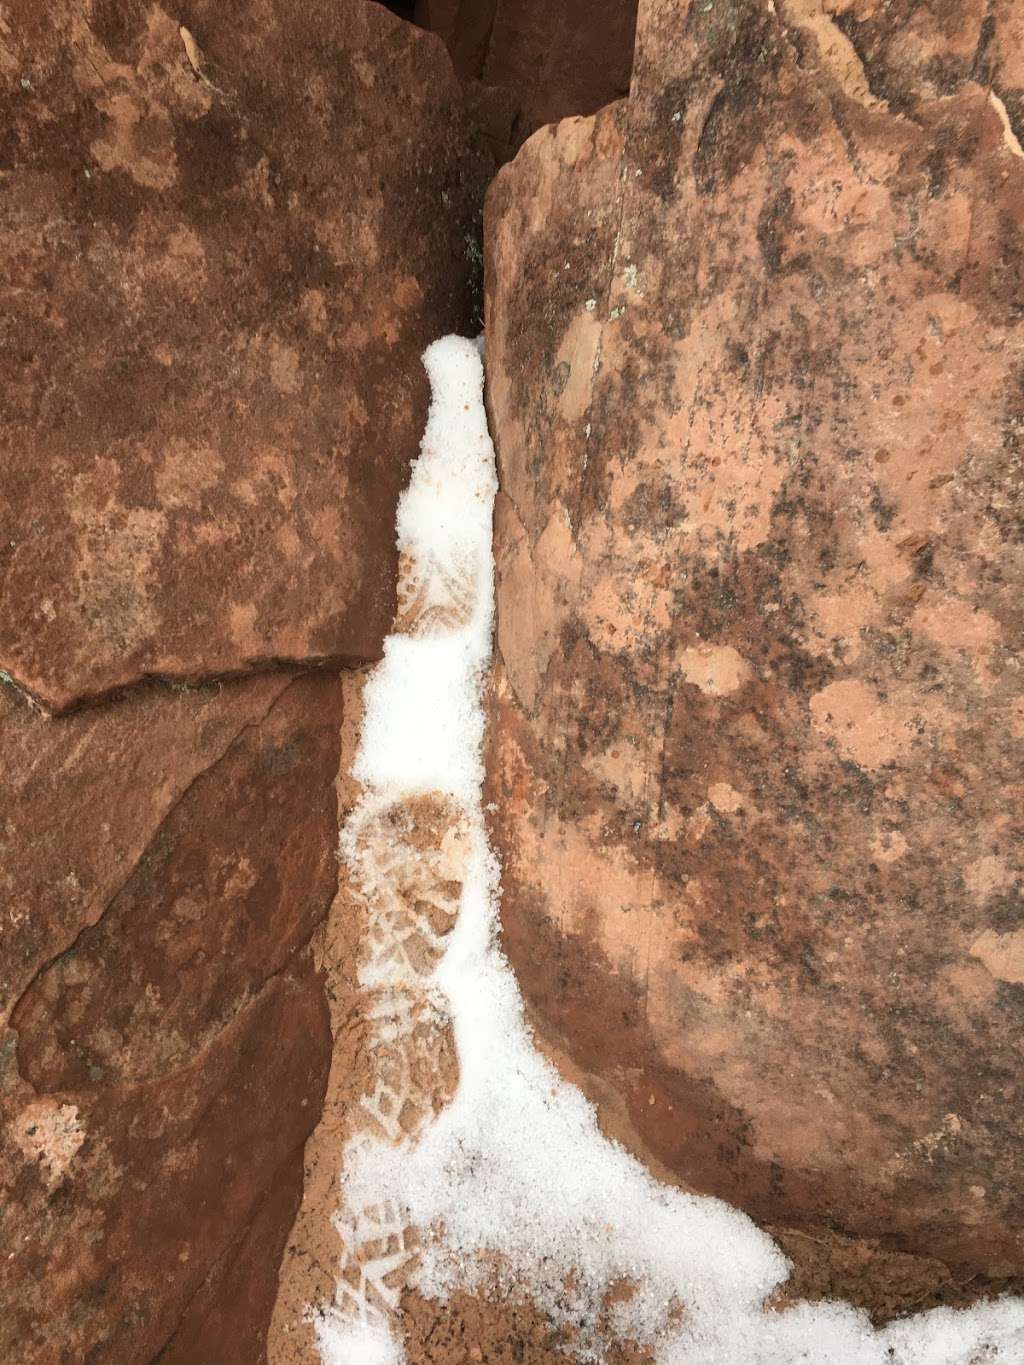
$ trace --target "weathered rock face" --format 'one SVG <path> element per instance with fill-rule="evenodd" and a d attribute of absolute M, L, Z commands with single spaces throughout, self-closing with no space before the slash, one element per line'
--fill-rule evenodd
<path fill-rule="evenodd" d="M 498 161 L 508 160 L 531 133 L 544 124 L 574 115 L 590 114 L 628 93 L 632 66 L 637 0 L 570 0 L 554 5 L 545 0 L 418 0 L 416 22 L 444 37 L 457 72 L 467 84 L 470 107 L 487 133 Z"/>
<path fill-rule="evenodd" d="M 477 208 L 488 170 L 486 156 L 472 152 L 458 88 L 440 43 L 364 0 L 313 6 L 192 0 L 172 10 L 141 0 L 39 6 L 28 0 L 8 7 L 0 47 L 3 88 L 2 337 L 3 439 L 0 448 L 0 668 L 57 711 L 151 675 L 187 678 L 229 674 L 274 661 L 357 660 L 375 656 L 394 610 L 394 505 L 422 429 L 427 393 L 417 357 L 434 336 L 472 325 Z"/>
<path fill-rule="evenodd" d="M 362 0 L 311 7 L 188 0 L 173 11 L 136 0 L 8 6 L 0 30 L 3 180 L 0 359 L 0 752 L 6 784 L 0 831 L 0 1214 L 5 1249 L 0 1290 L 0 1358 L 35 1365 L 72 1361 L 254 1364 L 264 1359 L 281 1255 L 302 1194 L 304 1143 L 319 1119 L 331 1056 L 329 1013 L 314 949 L 336 889 L 337 779 L 343 694 L 336 672 L 300 673 L 299 662 L 357 663 L 376 656 L 395 607 L 394 504 L 422 430 L 428 392 L 418 354 L 439 333 L 473 326 L 479 202 L 487 172 L 441 42 Z"/>
<path fill-rule="evenodd" d="M 1006 6 L 992 23 L 982 5 L 928 6 L 716 0 L 715 6 L 651 0 L 643 8 L 630 103 L 539 133 L 498 177 L 487 203 L 489 399 L 503 490 L 497 518 L 499 646 L 490 757 L 494 834 L 504 865 L 505 942 L 544 1037 L 587 1075 L 607 1125 L 682 1182 L 726 1197 L 784 1234 L 809 1292 L 847 1293 L 879 1314 L 967 1294 L 1024 1270 L 1019 1043 L 1024 997 L 1022 876 L 1021 481 L 1024 160 L 1017 139 L 1022 41 Z"/>
<path fill-rule="evenodd" d="M 267 1344 L 268 1365 L 321 1365 L 314 1326 L 309 1318 L 309 1309 L 334 1302 L 344 1246 L 334 1220 L 341 1206 L 341 1157 L 359 1112 L 359 1098 L 373 1092 L 373 1069 L 368 1056 L 369 1023 L 359 1009 L 360 995 L 357 968 L 367 925 L 364 908 L 344 876 L 339 876 L 336 897 L 324 925 L 322 953 L 333 1050 L 324 1099 L 304 1153 L 304 1176 L 301 1201 L 282 1256 Z M 336 778 L 336 802 L 339 825 L 347 819 L 360 794 L 359 785 L 351 776 L 362 719 L 362 692 L 367 672 L 351 671 L 342 678 L 344 720 L 340 733 L 340 755 Z"/>
<path fill-rule="evenodd" d="M 0 1139 L 5 1257 L 0 1357 L 28 1361 L 154 1359 L 254 1362 L 260 1358 L 275 1290 L 277 1261 L 302 1190 L 302 1146 L 318 1116 L 331 1052 L 327 1010 L 309 943 L 336 890 L 336 778 L 342 697 L 337 676 L 280 674 L 177 694 L 162 688 L 138 689 L 119 703 L 51 722 L 0 688 L 0 735 L 5 767 L 2 887 L 6 928 L 0 944 L 3 1128 Z M 205 1351 L 190 1355 L 179 1343 L 199 1334 Z"/>

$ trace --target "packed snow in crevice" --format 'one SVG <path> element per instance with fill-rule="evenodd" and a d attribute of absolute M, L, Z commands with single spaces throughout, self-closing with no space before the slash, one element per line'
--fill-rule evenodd
<path fill-rule="evenodd" d="M 449 336 L 424 354 L 434 396 L 421 452 L 397 515 L 402 560 L 399 619 L 366 691 L 366 714 L 355 770 L 364 795 L 342 833 L 342 856 L 366 903 L 368 931 L 359 973 L 377 1075 L 362 1103 L 362 1120 L 340 1158 L 344 1205 L 336 1220 L 345 1250 L 335 1304 L 314 1311 L 322 1359 L 329 1365 L 392 1365 L 405 1359 L 395 1310 L 407 1284 L 429 1298 L 446 1298 L 456 1287 L 495 1296 L 524 1292 L 558 1325 L 569 1324 L 578 1357 L 601 1361 L 610 1335 L 651 1347 L 656 1362 L 701 1365 L 970 1365 L 977 1360 L 1024 1361 L 1024 1304 L 1008 1299 L 962 1311 L 934 1310 L 875 1331 L 864 1314 L 841 1304 L 806 1304 L 775 1312 L 762 1307 L 789 1272 L 784 1254 L 747 1217 L 720 1201 L 659 1185 L 638 1161 L 600 1133 L 592 1106 L 534 1049 L 516 982 L 498 942 L 499 869 L 488 845 L 481 804 L 484 683 L 491 656 L 494 605 L 491 526 L 496 475 L 482 398 L 482 352 L 473 342 Z M 625 1281 L 634 1291 L 610 1305 L 609 1290 Z M 442 1081 L 453 1038 L 457 1064 Z"/>

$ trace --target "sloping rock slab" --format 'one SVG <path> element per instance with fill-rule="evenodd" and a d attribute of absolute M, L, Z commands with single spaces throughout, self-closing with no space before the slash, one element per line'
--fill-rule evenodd
<path fill-rule="evenodd" d="M 916 96 L 893 106 L 854 45 L 872 3 L 829 7 L 780 1 L 717 0 L 713 6 L 656 0 L 644 7 L 630 104 L 538 133 L 496 179 L 486 205 L 489 400 L 503 489 L 497 516 L 499 650 L 489 764 L 494 836 L 503 860 L 505 941 L 542 1033 L 591 1077 L 606 1125 L 682 1183 L 723 1196 L 789 1236 L 790 1254 L 835 1261 L 802 1283 L 849 1295 L 880 1315 L 973 1293 L 1024 1271 L 1020 1034 L 1024 1020 L 1022 558 L 1024 166 L 1011 115 L 1013 32 L 978 23 L 971 52 L 939 91 L 900 65 Z M 846 1249 L 847 1238 L 932 1266 L 902 1297 Z M 956 23 L 932 29 L 934 78 Z"/>
<path fill-rule="evenodd" d="M 310 943 L 334 896 L 341 689 L 336 675 L 281 673 L 197 690 L 139 687 L 119 703 L 52 720 L 32 712 L 10 687 L 0 688 L 0 737 L 7 795 L 3 816 L 0 1075 L 3 1280 L 0 1290 L 0 1357 L 36 1365 L 83 1359 L 134 1365 L 167 1350 L 169 1360 L 208 1359 L 250 1365 L 263 1357 L 281 1251 L 302 1192 L 302 1146 L 319 1117 L 331 1051 L 328 1011 Z"/>
<path fill-rule="evenodd" d="M 278 0 L 186 0 L 172 10 L 144 0 L 62 0 L 47 6 L 15 0 L 0 31 L 3 208 L 0 212 L 0 419 L 0 667 L 54 711 L 152 675 L 182 678 L 231 674 L 274 661 L 355 660 L 376 657 L 394 610 L 394 506 L 423 426 L 428 394 L 418 355 L 435 336 L 472 326 L 478 207 L 488 172 L 487 156 L 473 152 L 458 87 L 440 42 L 365 0 L 297 6 Z"/>

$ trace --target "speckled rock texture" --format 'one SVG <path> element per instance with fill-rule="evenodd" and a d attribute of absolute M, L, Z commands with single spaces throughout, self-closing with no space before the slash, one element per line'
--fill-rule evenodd
<path fill-rule="evenodd" d="M 637 8 L 634 0 L 449 0 L 417 0 L 416 22 L 443 37 L 457 73 L 466 82 L 468 105 L 485 132 L 498 162 L 509 160 L 531 133 L 543 125 L 572 115 L 591 114 L 629 92 Z"/>
<path fill-rule="evenodd" d="M 0 823 L 0 894 L 5 924 L 0 940 L 0 1232 L 5 1250 L 0 1277 L 0 1359 L 33 1365 L 69 1362 L 217 1361 L 249 1365 L 262 1359 L 282 1249 L 301 1195 L 303 1144 L 318 1119 L 332 1049 L 328 1013 L 311 943 L 331 904 L 337 882 L 335 781 L 343 705 L 337 675 L 279 673 L 185 692 L 149 685 L 112 704 L 53 721 L 32 711 L 8 686 L 0 687 L 0 749 L 4 757 L 5 801 Z"/>
<path fill-rule="evenodd" d="M 1021 904 L 1024 714 L 1021 679 L 1024 210 L 1022 20 L 1009 4 L 793 0 L 644 0 L 630 101 L 538 133 L 497 177 L 485 208 L 489 408 L 499 456 L 498 649 L 488 766 L 494 839 L 504 862 L 504 938 L 541 1035 L 598 1100 L 603 1123 L 667 1176 L 730 1200 L 776 1231 L 797 1265 L 797 1292 L 849 1296 L 880 1317 L 1017 1283 L 1024 1267 L 1020 1038 L 1024 1014 L 1024 908 Z"/>
<path fill-rule="evenodd" d="M 366 0 L 294 5 L 275 0 L 184 0 L 171 10 L 149 0 L 13 0 L 0 27 L 3 206 L 0 210 L 0 415 L 0 666 L 50 709 L 59 711 L 151 676 L 185 679 L 233 674 L 275 662 L 356 661 L 376 656 L 394 610 L 394 506 L 422 430 L 428 391 L 417 357 L 432 338 L 473 326 L 479 204 L 490 168 L 486 152 L 473 150 L 459 90 L 441 42 Z"/>

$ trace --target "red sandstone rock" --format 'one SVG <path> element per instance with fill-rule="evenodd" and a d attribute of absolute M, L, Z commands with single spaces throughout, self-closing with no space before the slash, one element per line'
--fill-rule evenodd
<path fill-rule="evenodd" d="M 277 661 L 358 660 L 376 656 L 394 610 L 394 506 L 422 430 L 428 391 L 417 357 L 435 336 L 472 325 L 476 211 L 487 174 L 486 158 L 471 151 L 458 89 L 440 45 L 376 5 L 353 0 L 304 7 L 268 0 L 187 0 L 172 10 L 143 0 L 44 5 L 18 0 L 7 8 L 0 46 L 3 93 L 0 380 L 4 401 L 0 472 L 0 666 L 55 711 L 152 675 L 187 678 L 234 673 Z"/>
<path fill-rule="evenodd" d="M 599 0 L 595 3 L 548 4 L 541 0 L 497 0 L 487 53 L 480 75 L 485 84 L 511 87 L 521 92 L 525 134 L 539 126 L 571 115 L 590 114 L 628 92 L 632 67 L 637 5 L 633 0 Z"/>
<path fill-rule="evenodd" d="M 0 955 L 3 1033 L 0 1060 L 3 1283 L 0 1289 L 0 1358 L 29 1364 L 88 1359 L 133 1364 L 155 1358 L 253 1365 L 261 1356 L 276 1289 L 276 1266 L 301 1195 L 303 1143 L 318 1119 L 331 1054 L 327 1009 L 309 945 L 334 896 L 341 691 L 336 676 L 282 674 L 195 690 L 138 689 L 116 704 L 49 721 L 0 687 L 0 737 L 5 767 Z"/>
<path fill-rule="evenodd" d="M 802 1285 L 852 1296 L 882 1317 L 927 1301 L 952 1301 L 1024 1271 L 1021 1144 L 1022 904 L 1021 472 L 1024 165 L 1014 122 L 1022 47 L 1019 21 L 988 23 L 978 6 L 653 1 L 644 8 L 630 103 L 538 133 L 495 181 L 486 207 L 489 401 L 503 487 L 497 519 L 499 652 L 489 761 L 495 839 L 503 860 L 505 941 L 544 1038 L 586 1073 L 607 1125 L 683 1183 L 723 1196 L 786 1233 L 790 1255 L 831 1266 Z M 874 1249 L 920 1257 L 914 1285 L 864 1268 Z"/>
<path fill-rule="evenodd" d="M 572 115 L 589 114 L 626 94 L 629 88 L 637 7 L 636 0 L 569 0 L 555 5 L 546 0 L 420 0 L 416 12 L 417 22 L 443 36 L 457 72 L 466 83 L 469 108 L 487 133 L 498 160 L 507 160 L 536 128 Z"/>
<path fill-rule="evenodd" d="M 6 784 L 0 828 L 0 1116 L 0 1359 L 39 1365 L 73 1360 L 254 1365 L 264 1358 L 280 1258 L 302 1193 L 304 1143 L 320 1116 L 331 1052 L 328 1011 L 312 945 L 336 890 L 337 776 L 342 695 L 336 674 L 297 675 L 295 661 L 355 662 L 375 656 L 394 612 L 394 503 L 422 430 L 428 391 L 418 354 L 438 333 L 472 326 L 478 206 L 486 173 L 441 44 L 362 0 L 310 7 L 189 0 L 173 11 L 136 0 L 39 6 L 9 5 L 0 28 L 4 115 L 0 370 L 4 396 L 0 458 L 0 749 Z M 105 697 L 105 704 L 50 720 L 29 707 L 10 679 L 55 713 Z M 210 681 L 258 669 L 247 681 Z M 189 685 L 152 685 L 151 674 Z"/>

